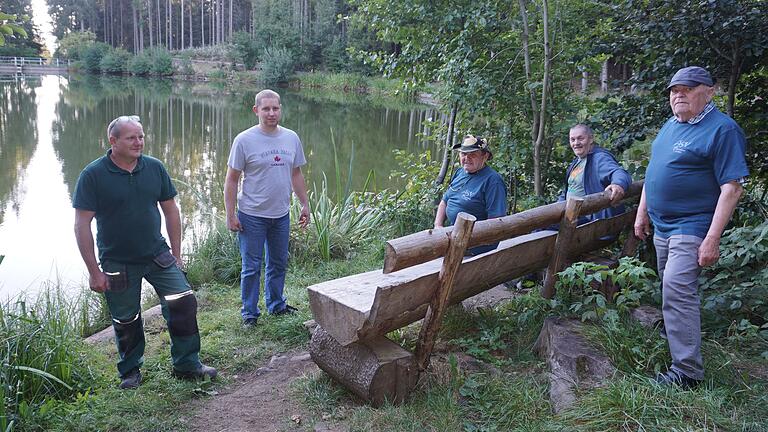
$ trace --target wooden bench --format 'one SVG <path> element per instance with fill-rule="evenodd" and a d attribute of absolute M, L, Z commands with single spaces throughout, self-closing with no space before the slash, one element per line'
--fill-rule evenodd
<path fill-rule="evenodd" d="M 457 244 L 453 227 L 424 231 L 389 241 L 383 269 L 316 284 L 307 288 L 313 317 L 319 326 L 313 335 L 309 352 L 318 366 L 359 396 L 376 406 L 387 400 L 396 403 L 404 400 L 416 384 L 420 371 L 426 367 L 431 349 L 431 339 L 436 334 L 443 307 L 448 304 L 455 304 L 504 282 L 520 277 L 554 263 L 548 271 L 556 273 L 565 261 L 564 257 L 580 255 L 606 246 L 622 232 L 633 225 L 635 214 L 634 209 L 614 218 L 599 220 L 575 228 L 575 218 L 610 206 L 609 200 L 602 194 L 594 194 L 569 203 L 573 207 L 566 219 L 566 203 L 556 203 L 500 218 L 477 222 L 469 226 L 470 236 L 464 240 L 460 251 L 451 252 L 452 234 Z M 422 330 L 416 356 L 384 337 L 387 333 L 424 318 L 429 309 L 433 312 L 432 320 Z M 499 248 L 477 256 L 460 258 L 466 248 L 500 240 Z M 627 193 L 627 198 L 638 196 L 642 187 L 642 182 L 635 182 Z M 530 231 L 561 222 L 561 231 Z M 454 265 L 443 256 L 460 253 Z"/>

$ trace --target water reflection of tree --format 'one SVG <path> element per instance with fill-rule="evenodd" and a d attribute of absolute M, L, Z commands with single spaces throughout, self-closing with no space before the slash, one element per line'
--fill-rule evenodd
<path fill-rule="evenodd" d="M 120 115 L 136 114 L 141 117 L 146 133 L 145 153 L 165 162 L 180 191 L 179 200 L 187 225 L 208 226 L 217 209 L 222 209 L 223 195 L 222 188 L 230 146 L 235 136 L 256 123 L 256 117 L 251 111 L 255 90 L 230 94 L 214 91 L 207 85 L 140 79 L 112 78 L 99 80 L 91 77 L 87 80 L 71 79 L 68 85 L 62 88 L 62 96 L 56 108 L 57 119 L 54 123 L 53 146 L 63 164 L 64 178 L 71 194 L 81 169 L 89 162 L 103 155 L 108 146 L 105 129 L 109 121 Z M 320 182 L 323 171 L 329 171 L 328 180 L 334 182 L 334 157 L 330 142 L 330 132 L 333 127 L 338 153 L 345 179 L 354 141 L 355 160 L 352 183 L 353 188 L 360 188 L 369 170 L 375 170 L 381 185 L 394 165 L 393 148 L 410 148 L 415 152 L 422 152 L 426 143 L 414 135 L 423 130 L 424 120 L 434 113 L 415 107 L 408 111 L 304 98 L 299 94 L 285 93 L 283 100 L 285 126 L 297 131 L 304 142 L 310 167 L 308 177 L 310 182 Z"/>
<path fill-rule="evenodd" d="M 24 192 L 21 187 L 23 177 L 36 148 L 37 138 L 37 112 L 35 98 L 35 87 L 39 84 L 39 80 L 21 80 L 12 82 L 0 82 L 0 174 L 0 207 L 0 224 L 4 221 L 6 209 L 9 203 L 13 211 L 18 211 Z"/>
<path fill-rule="evenodd" d="M 141 117 L 146 136 L 144 152 L 165 162 L 171 176 L 176 179 L 181 193 L 178 199 L 186 217 L 208 217 L 197 213 L 199 208 L 222 208 L 223 193 L 221 189 L 230 144 L 236 133 L 252 124 L 251 112 L 233 101 L 233 97 L 200 97 L 187 87 L 177 85 L 170 81 L 115 78 L 105 79 L 71 80 L 62 90 L 63 95 L 56 107 L 57 118 L 53 126 L 53 145 L 63 164 L 64 179 L 71 195 L 80 172 L 91 161 L 103 155 L 107 148 L 106 125 L 117 116 L 137 114 Z"/>

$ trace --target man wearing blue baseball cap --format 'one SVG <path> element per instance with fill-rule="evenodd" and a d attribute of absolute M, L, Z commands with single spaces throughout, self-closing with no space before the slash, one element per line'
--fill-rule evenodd
<path fill-rule="evenodd" d="M 748 174 L 745 158 L 746 139 L 742 130 L 735 121 L 718 110 L 713 103 L 714 82 L 708 71 L 698 66 L 692 66 L 677 70 L 667 87 L 673 115 L 663 126 L 652 144 L 650 160 L 634 227 L 635 236 L 645 240 L 653 224 L 659 274 L 662 281 L 663 319 L 673 364 L 668 371 L 657 375 L 657 383 L 689 389 L 698 386 L 705 378 L 701 350 L 700 303 L 698 292 L 698 277 L 702 268 L 716 263 L 719 258 L 720 237 L 734 210 L 742 193 L 742 183 Z"/>

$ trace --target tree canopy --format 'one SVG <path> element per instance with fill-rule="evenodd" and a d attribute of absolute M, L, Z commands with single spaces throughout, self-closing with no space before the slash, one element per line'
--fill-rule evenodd
<path fill-rule="evenodd" d="M 37 37 L 37 31 L 29 18 L 31 14 L 31 4 L 30 0 L 5 0 L 0 11 L 0 55 L 13 56 L 36 56 L 42 53 L 43 48 Z"/>

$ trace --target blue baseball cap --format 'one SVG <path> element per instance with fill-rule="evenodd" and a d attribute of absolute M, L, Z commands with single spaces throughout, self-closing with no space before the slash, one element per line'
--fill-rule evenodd
<path fill-rule="evenodd" d="M 715 84 L 710 74 L 706 69 L 696 66 L 690 66 L 681 69 L 676 72 L 670 81 L 669 85 L 667 87 L 667 91 L 676 85 L 683 85 L 689 87 L 695 87 L 701 84 L 711 87 Z"/>

